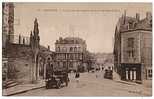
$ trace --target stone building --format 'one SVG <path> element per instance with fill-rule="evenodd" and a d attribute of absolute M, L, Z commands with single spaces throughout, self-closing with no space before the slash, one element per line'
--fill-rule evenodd
<path fill-rule="evenodd" d="M 49 45 L 48 48 L 41 46 L 40 45 L 39 58 L 39 62 L 38 60 L 39 64 L 39 75 L 44 78 L 43 79 L 47 78 L 46 77 L 46 74 L 49 72 L 53 72 L 51 71 L 50 70 L 49 68 L 53 68 L 55 62 L 55 58 L 53 57 L 55 57 L 55 53 L 54 52 L 50 50 Z"/>
<path fill-rule="evenodd" d="M 2 72 L 3 76 L 3 80 L 6 80 L 7 78 L 7 72 L 6 74 L 7 70 L 8 64 L 7 49 L 6 51 L 7 47 L 7 42 L 12 42 L 13 37 L 11 37 L 9 36 L 14 34 L 14 25 L 13 27 L 14 21 L 14 7 L 13 3 L 2 3 L 2 68 L 3 68 Z"/>
<path fill-rule="evenodd" d="M 2 32 L 3 30 L 2 34 L 3 38 L 2 39 L 2 47 L 5 47 L 6 43 L 6 42 L 8 39 L 11 43 L 13 39 L 12 35 L 14 34 L 14 4 L 12 3 L 2 3 Z"/>
<path fill-rule="evenodd" d="M 115 70 L 120 76 L 122 80 L 124 80 L 138 82 L 142 83 L 143 80 L 148 79 L 152 79 L 152 16 L 150 12 L 148 12 L 147 11 L 146 16 L 144 19 L 140 19 L 140 14 L 136 13 L 136 17 L 132 17 L 126 16 L 126 11 L 119 20 L 116 26 L 115 33 L 114 52 L 114 60 Z"/>
<path fill-rule="evenodd" d="M 11 36 L 14 38 L 10 38 L 13 40 L 13 42 L 11 42 L 7 43 L 5 49 L 6 47 L 6 56 L 8 60 L 8 65 L 6 67 L 7 69 L 6 74 L 8 74 L 2 77 L 7 77 L 7 79 L 11 80 L 15 80 L 15 81 L 27 83 L 29 82 L 38 80 L 40 76 L 39 73 L 39 58 L 42 56 L 38 53 L 40 53 L 40 47 L 39 40 L 40 42 L 39 33 L 37 18 L 36 20 L 35 18 L 34 25 L 33 33 L 30 34 L 30 37 L 24 37 L 20 35 L 19 36 L 15 35 Z M 26 43 L 25 38 L 27 38 L 29 39 L 29 43 Z M 14 40 L 14 39 L 18 37 L 18 42 L 14 42 Z M 5 70 L 4 66 L 3 65 L 3 70 Z M 6 61 L 5 62 L 6 64 Z"/>
<path fill-rule="evenodd" d="M 85 41 L 83 39 L 76 37 L 68 37 L 64 38 L 60 37 L 59 40 L 56 40 L 55 45 L 55 52 L 56 56 L 55 59 L 56 57 L 55 67 L 62 68 L 69 70 L 77 71 L 77 70 L 81 71 L 87 67 L 85 66 L 83 61 L 84 59 L 84 55 L 86 51 L 87 46 Z"/>

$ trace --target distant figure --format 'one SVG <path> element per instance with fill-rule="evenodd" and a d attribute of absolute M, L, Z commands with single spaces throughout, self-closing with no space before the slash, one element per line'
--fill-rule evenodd
<path fill-rule="evenodd" d="M 96 78 L 98 78 L 98 75 L 96 73 Z"/>
<path fill-rule="evenodd" d="M 102 65 L 102 70 L 103 72 L 104 68 Z"/>
<path fill-rule="evenodd" d="M 69 80 L 70 82 L 68 75 L 68 73 L 66 72 L 64 72 L 64 77 L 66 84 L 67 87 L 68 85 Z"/>
<path fill-rule="evenodd" d="M 79 82 L 79 78 L 80 76 L 79 72 L 76 72 L 75 79 L 76 77 L 76 82 L 78 83 Z"/>

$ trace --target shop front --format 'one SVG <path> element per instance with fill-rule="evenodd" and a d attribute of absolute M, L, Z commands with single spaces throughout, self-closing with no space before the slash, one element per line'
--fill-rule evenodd
<path fill-rule="evenodd" d="M 141 73 L 141 68 L 142 70 L 141 65 L 142 64 L 136 64 L 132 63 L 134 64 L 127 63 L 123 63 L 122 65 L 121 63 L 121 79 L 123 80 L 135 82 L 141 81 L 141 75 L 142 77 Z"/>

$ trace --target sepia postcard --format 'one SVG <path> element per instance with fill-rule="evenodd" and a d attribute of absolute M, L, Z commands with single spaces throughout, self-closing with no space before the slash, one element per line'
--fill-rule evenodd
<path fill-rule="evenodd" d="M 152 3 L 130 3 L 108 3 L 102 2 L 80 3 L 64 2 L 66 3 L 46 2 L 41 3 L 37 2 L 2 2 L 2 95 L 7 96 L 80 96 L 126 96 L 130 97 L 135 96 L 137 97 L 152 96 Z"/>

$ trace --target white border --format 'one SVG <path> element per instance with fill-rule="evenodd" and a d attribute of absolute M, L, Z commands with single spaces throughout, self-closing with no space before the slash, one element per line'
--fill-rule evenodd
<path fill-rule="evenodd" d="M 2 2 L 151 2 L 154 0 L 2 0 Z"/>
<path fill-rule="evenodd" d="M 1 1 L 0 2 L 1 2 L 0 7 L 1 7 L 0 10 L 1 13 L 0 14 L 1 18 L 0 16 L 0 29 L 1 27 L 0 31 L 0 46 L 2 47 L 2 26 L 1 26 L 2 24 L 2 8 L 1 10 L 2 6 L 2 2 L 135 2 L 133 3 L 138 2 L 148 2 L 146 3 L 151 2 L 153 3 L 154 1 L 152 0 L 3 0 Z M 97 98 L 95 97 L 29 97 L 27 98 L 40 99 L 46 99 L 53 98 L 51 99 L 63 98 L 67 99 L 70 98 L 68 99 L 73 98 L 77 98 L 84 99 L 82 98 L 86 99 L 91 98 Z M 103 98 L 108 99 L 106 98 L 110 99 L 114 98 L 115 99 L 115 98 L 117 99 L 121 98 L 120 99 L 124 98 L 128 99 L 132 98 L 130 99 L 150 99 L 148 98 L 152 99 L 154 97 L 96 97 L 99 98 Z M 11 98 L 12 99 L 20 98 L 24 99 L 28 97 L 8 97 L 2 96 L 2 81 L 0 81 L 0 87 L 1 85 L 0 89 L 1 87 L 0 91 L 1 99 Z M 3 71 L 2 70 L 2 48 L 0 50 L 1 55 L 0 53 L 0 61 L 1 59 L 0 64 L 1 64 L 0 67 L 1 65 L 0 71 Z M 1 74 L 0 75 L 0 79 L 2 79 L 2 74 Z M 154 43 L 153 41 L 153 45 L 154 47 Z M 154 94 L 152 91 L 153 95 L 154 95 Z M 154 19 L 153 22 L 154 24 Z M 153 28 L 154 30 L 154 25 Z M 154 53 L 154 48 L 153 51 Z M 154 66 L 153 69 L 154 71 Z M 154 54 L 153 55 L 154 57 Z M 0 72 L 1 73 L 3 73 L 1 72 Z"/>

